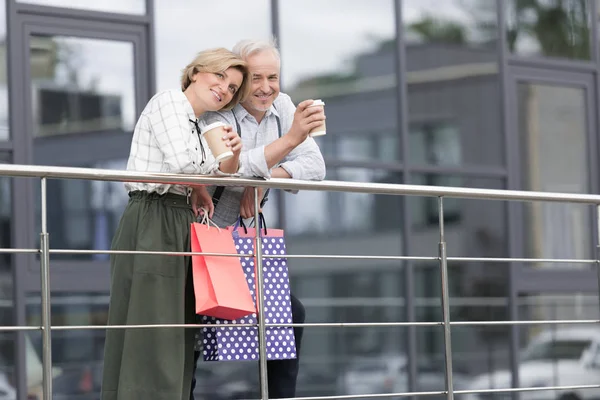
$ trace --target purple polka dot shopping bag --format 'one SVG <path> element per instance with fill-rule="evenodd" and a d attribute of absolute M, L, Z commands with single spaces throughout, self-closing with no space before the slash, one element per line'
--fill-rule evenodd
<path fill-rule="evenodd" d="M 270 324 L 292 324 L 290 290 L 284 235 L 283 230 L 266 228 L 261 231 L 262 250 L 264 256 L 278 256 L 273 258 L 263 258 L 264 293 L 265 305 L 265 323 Z M 224 361 L 259 360 L 258 337 L 258 329 L 254 327 L 243 327 L 227 328 L 212 327 L 203 329 L 203 336 L 200 340 L 205 361 Z M 254 257 L 255 229 L 235 226 L 227 228 L 232 235 L 238 254 L 249 255 L 240 260 L 252 298 L 256 305 L 256 266 Z M 289 326 L 266 327 L 266 351 L 268 360 L 289 359 L 297 358 L 293 328 Z M 202 316 L 202 323 L 220 325 L 229 325 L 239 323 L 257 323 L 257 313 L 249 315 L 234 321 L 229 321 L 206 316 Z"/>

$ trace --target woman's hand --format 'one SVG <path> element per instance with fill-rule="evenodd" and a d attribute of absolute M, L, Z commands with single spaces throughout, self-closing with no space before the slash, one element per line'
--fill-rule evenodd
<path fill-rule="evenodd" d="M 242 143 L 241 138 L 237 132 L 235 132 L 231 126 L 227 126 L 224 130 L 226 132 L 222 139 L 226 142 L 226 146 L 230 148 L 234 154 L 234 157 L 238 157 L 241 152 L 242 147 Z"/>
<path fill-rule="evenodd" d="M 208 192 L 205 186 L 192 186 L 192 192 L 190 197 L 193 213 L 197 217 L 204 212 L 200 209 L 204 209 L 208 211 L 208 217 L 212 218 L 214 211 L 214 205 L 212 200 L 212 196 Z"/>

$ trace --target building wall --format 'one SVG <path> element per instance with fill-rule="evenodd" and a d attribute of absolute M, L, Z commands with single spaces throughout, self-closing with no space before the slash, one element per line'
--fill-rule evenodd
<path fill-rule="evenodd" d="M 597 193 L 597 77 L 600 67 L 596 28 L 597 2 L 564 2 L 554 8 L 546 2 L 537 11 L 515 6 L 517 0 L 412 0 L 244 1 L 140 0 L 89 2 L 66 0 L 0 1 L 0 78 L 0 162 L 124 169 L 132 129 L 148 98 L 157 90 L 178 87 L 179 73 L 199 49 L 218 46 L 232 47 L 240 38 L 277 36 L 282 56 L 282 89 L 296 101 L 321 97 L 326 103 L 328 135 L 317 140 L 326 158 L 328 180 Z M 437 256 L 439 238 L 437 198 L 310 192 L 275 193 L 265 210 L 270 225 L 285 228 L 290 254 L 391 255 Z M 293 259 L 290 263 L 293 289 L 306 305 L 308 322 L 429 322 L 441 320 L 439 270 L 436 262 L 377 262 L 366 260 Z M 592 269 L 571 264 L 450 261 L 451 318 L 460 321 L 525 319 L 598 318 L 596 278 Z M 448 255 L 452 257 L 537 257 L 592 258 L 596 232 L 589 206 L 537 206 L 448 198 L 444 200 Z M 306 328 L 299 395 L 347 394 L 346 372 L 365 365 L 383 365 L 408 359 L 395 380 L 416 390 L 443 390 L 443 334 L 439 327 L 387 328 Z M 127 197 L 120 183 L 73 181 L 48 182 L 51 247 L 67 249 L 107 249 Z M 52 324 L 106 324 L 109 285 L 107 256 L 57 255 L 52 257 Z M 540 330 L 533 327 L 453 326 L 453 358 L 457 381 L 465 385 L 478 374 L 517 367 L 518 351 Z M 40 324 L 38 259 L 27 254 L 0 258 L 0 325 Z M 40 226 L 39 183 L 27 179 L 4 179 L 0 181 L 0 247 L 37 247 Z M 53 331 L 53 361 L 64 370 L 62 385 L 96 391 L 102 358 L 103 332 L 95 331 Z M 0 370 L 21 393 L 37 391 L 41 342 L 39 331 L 24 334 L 0 333 Z M 573 34 L 565 41 L 542 18 L 545 11 L 554 11 Z M 227 365 L 211 366 L 216 374 L 232 373 Z M 66 394 L 57 376 L 56 394 Z"/>

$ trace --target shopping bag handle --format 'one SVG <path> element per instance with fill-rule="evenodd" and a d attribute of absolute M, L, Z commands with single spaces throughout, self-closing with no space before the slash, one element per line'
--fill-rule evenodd
<path fill-rule="evenodd" d="M 245 223 L 242 217 L 240 215 L 236 221 L 233 227 L 234 230 L 238 230 L 236 229 L 241 228 L 243 229 L 245 234 L 247 234 L 248 233 L 246 224 Z M 264 229 L 264 234 L 266 235 L 268 231 L 267 232 L 267 228 L 266 221 L 262 212 L 259 213 L 260 229 Z M 252 227 L 255 223 L 255 219 L 253 218 L 249 225 Z"/>
<path fill-rule="evenodd" d="M 204 211 L 202 217 L 203 218 L 199 221 L 201 225 L 202 224 L 207 225 L 207 229 L 209 229 L 211 224 L 219 230 L 220 233 L 221 228 L 208 217 L 208 210 L 204 209 L 206 208 L 201 208 L 202 211 Z"/>
<path fill-rule="evenodd" d="M 259 217 L 260 229 L 264 229 L 264 233 L 266 236 L 267 232 L 267 228 L 266 221 L 262 212 L 259 212 Z M 255 218 L 253 218 L 250 224 L 252 227 L 252 225 L 256 225 L 255 222 Z"/>

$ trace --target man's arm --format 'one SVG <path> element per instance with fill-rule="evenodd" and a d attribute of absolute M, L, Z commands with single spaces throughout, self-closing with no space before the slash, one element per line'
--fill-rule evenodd
<path fill-rule="evenodd" d="M 282 160 L 307 140 L 310 131 L 323 123 L 325 116 L 322 107 L 310 107 L 314 100 L 306 100 L 300 103 L 296 109 L 287 95 L 279 94 L 283 101 L 279 102 L 278 112 L 282 118 L 285 118 L 293 121 L 288 131 L 279 138 L 265 147 L 264 152 L 266 163 L 269 169 L 282 162 Z"/>

